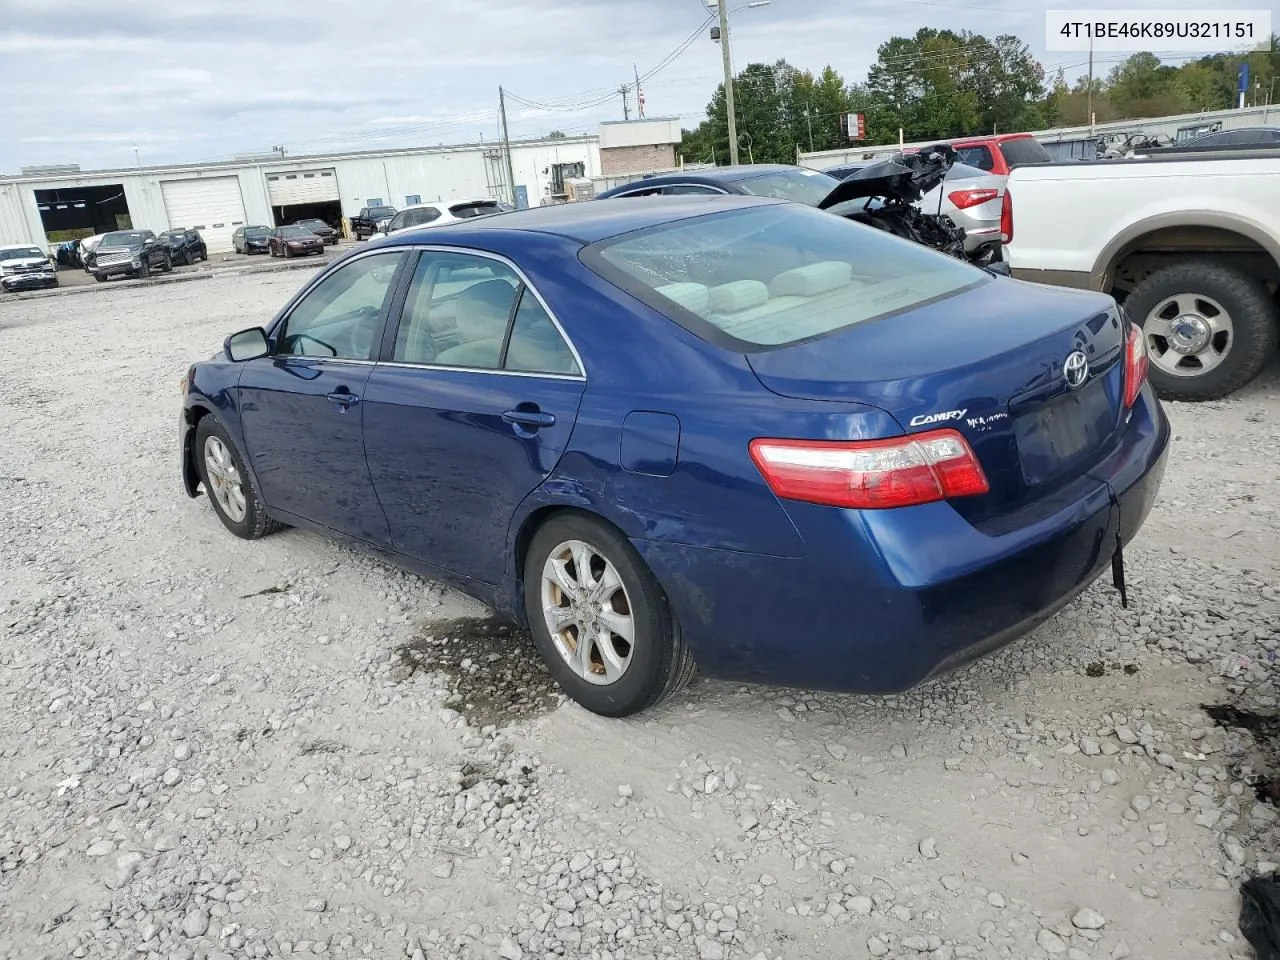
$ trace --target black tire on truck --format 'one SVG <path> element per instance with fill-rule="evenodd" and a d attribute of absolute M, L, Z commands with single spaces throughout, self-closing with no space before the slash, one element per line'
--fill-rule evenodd
<path fill-rule="evenodd" d="M 1149 378 L 1162 400 L 1203 401 L 1224 398 L 1254 380 L 1275 352 L 1280 341 L 1280 315 L 1262 280 L 1222 259 L 1184 259 L 1152 273 L 1135 286 L 1123 303 L 1130 320 L 1142 327 L 1150 359 Z"/>

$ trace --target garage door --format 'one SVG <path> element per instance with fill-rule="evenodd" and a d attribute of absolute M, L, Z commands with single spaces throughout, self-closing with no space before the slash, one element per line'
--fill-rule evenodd
<path fill-rule="evenodd" d="M 200 231 L 211 253 L 233 250 L 232 235 L 237 228 L 245 224 L 245 215 L 238 176 L 162 181 L 161 187 L 170 228 L 192 228 Z"/>
<path fill-rule="evenodd" d="M 340 197 L 336 175 L 333 169 L 270 173 L 266 174 L 270 202 L 273 207 L 286 207 L 292 205 L 339 201 Z"/>

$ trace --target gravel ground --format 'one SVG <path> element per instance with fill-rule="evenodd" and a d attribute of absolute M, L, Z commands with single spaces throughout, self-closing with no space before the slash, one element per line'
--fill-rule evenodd
<path fill-rule="evenodd" d="M 226 333 L 268 317 L 309 274 L 294 271 L 79 297 L 0 302 L 0 511 L 8 543 L 0 590 L 0 959 L 149 956 L 172 960 L 302 956 L 397 958 L 736 958 L 1245 958 L 1251 954 L 1236 925 L 1239 880 L 1280 862 L 1275 807 L 1266 802 L 1270 724 L 1239 730 L 1275 710 L 1276 590 L 1280 377 L 1274 369 L 1231 402 L 1170 408 L 1177 434 L 1160 503 L 1130 555 L 1131 609 L 1101 584 L 1032 636 L 968 670 L 901 697 L 863 698 L 700 682 L 662 709 L 628 722 L 605 721 L 562 701 L 522 635 L 492 625 L 477 602 L 296 530 L 248 544 L 225 534 L 206 502 L 182 495 L 175 452 L 179 380 L 190 360 L 213 353 Z"/>

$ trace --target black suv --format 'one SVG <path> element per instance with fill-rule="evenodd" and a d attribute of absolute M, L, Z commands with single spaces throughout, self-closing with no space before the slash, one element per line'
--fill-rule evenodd
<path fill-rule="evenodd" d="M 123 275 L 144 278 L 150 276 L 153 269 L 169 272 L 173 264 L 169 243 L 160 241 L 151 230 L 128 230 L 107 233 L 89 256 L 85 265 L 98 282 L 102 282 L 113 276 Z"/>
<path fill-rule="evenodd" d="M 196 229 L 173 229 L 160 234 L 159 239 L 169 244 L 172 263 L 179 265 L 190 265 L 198 261 L 207 261 L 208 257 L 206 243 Z"/>

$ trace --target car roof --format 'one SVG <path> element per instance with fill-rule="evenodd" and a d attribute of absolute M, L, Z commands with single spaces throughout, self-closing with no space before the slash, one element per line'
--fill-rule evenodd
<path fill-rule="evenodd" d="M 613 198 L 551 205 L 507 212 L 497 216 L 470 219 L 451 224 L 418 227 L 394 234 L 389 240 L 389 244 L 411 244 L 427 238 L 434 242 L 447 242 L 448 237 L 462 241 L 469 235 L 495 232 L 548 234 L 588 244 L 630 232 L 684 219 L 747 207 L 771 205 L 786 202 L 770 198 L 733 196 L 681 196 L 648 198 L 642 204 L 627 198 Z"/>
<path fill-rule="evenodd" d="M 432 201 L 428 201 L 400 208 L 398 212 L 403 212 L 416 209 L 449 207 L 464 204 L 491 203 L 496 205 L 500 202 L 490 197 L 464 197 L 460 198 L 450 198 Z"/>
<path fill-rule="evenodd" d="M 621 189 L 629 187 L 640 189 L 649 184 L 660 185 L 672 183 L 703 182 L 735 182 L 749 179 L 775 172 L 792 171 L 799 169 L 810 169 L 784 164 L 741 164 L 743 165 L 721 166 L 648 176 L 613 189 Z"/>
<path fill-rule="evenodd" d="M 39 244 L 27 243 L 25 244 L 4 244 L 0 245 L 0 250 L 29 249 L 39 249 Z"/>
<path fill-rule="evenodd" d="M 998 143 L 1022 139 L 1035 139 L 1033 134 L 1024 132 L 1024 133 L 997 134 L 974 137 L 962 138 L 944 141 L 954 147 Z"/>

